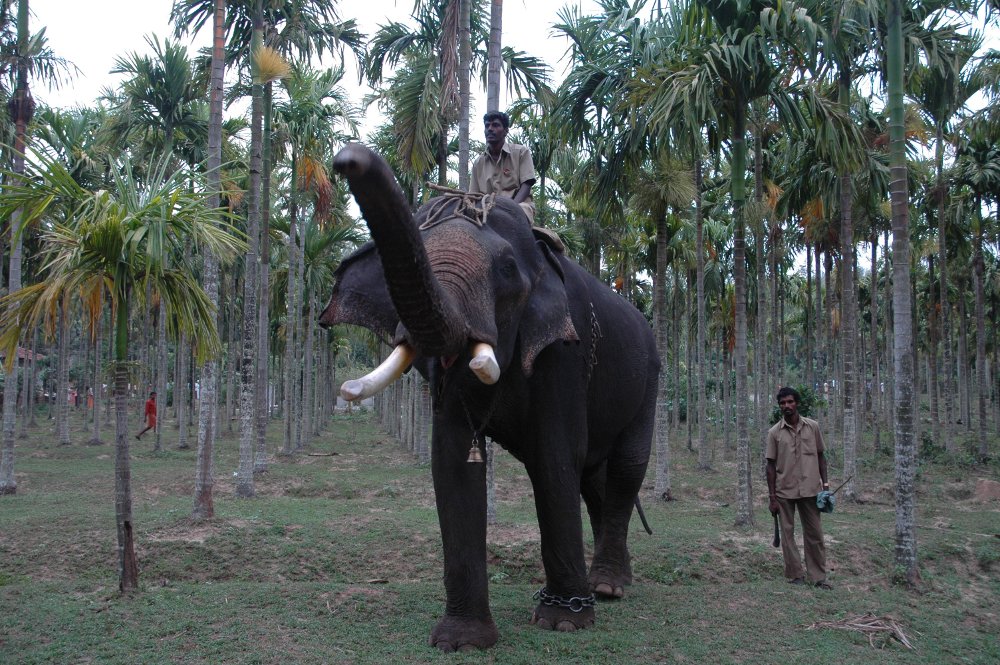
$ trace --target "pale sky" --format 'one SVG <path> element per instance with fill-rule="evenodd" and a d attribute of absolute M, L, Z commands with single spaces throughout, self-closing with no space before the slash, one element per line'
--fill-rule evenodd
<path fill-rule="evenodd" d="M 116 58 L 132 51 L 149 53 L 144 36 L 156 33 L 161 39 L 172 34 L 168 21 L 172 0 L 31 0 L 31 31 L 45 25 L 48 42 L 55 53 L 76 65 L 81 73 L 60 91 L 50 91 L 38 86 L 32 86 L 36 99 L 57 106 L 87 105 L 93 103 L 102 87 L 116 85 L 121 77 L 109 74 Z M 503 43 L 542 59 L 550 65 L 557 82 L 564 74 L 565 61 L 561 60 L 568 46 L 567 39 L 551 36 L 551 25 L 558 21 L 557 12 L 567 4 L 582 5 L 588 14 L 597 9 L 595 0 L 506 0 L 503 4 Z M 380 24 L 390 20 L 407 21 L 414 4 L 413 0 L 340 0 L 338 4 L 341 17 L 356 17 L 364 34 L 371 35 Z M 478 118 L 484 111 L 485 90 L 475 90 L 479 84 L 474 76 L 472 118 Z M 343 82 L 357 104 L 370 89 L 355 86 L 356 77 L 348 73 Z M 187 43 L 194 50 L 210 42 L 210 26 Z M 986 47 L 1000 48 L 1000 31 L 990 27 Z M 378 122 L 377 109 L 373 106 L 364 125 L 366 129 L 373 128 Z M 510 102 L 502 83 L 500 108 L 505 108 Z M 334 67 L 335 61 L 320 64 Z"/>
<path fill-rule="evenodd" d="M 76 65 L 81 72 L 73 82 L 56 92 L 33 86 L 33 93 L 37 100 L 56 106 L 90 105 L 104 86 L 116 86 L 121 77 L 109 74 L 116 58 L 132 51 L 149 53 L 144 36 L 154 33 L 162 39 L 173 34 L 168 21 L 172 0 L 31 0 L 31 31 L 36 31 L 44 25 L 49 45 L 55 53 Z M 553 73 L 561 78 L 564 65 L 559 62 L 569 44 L 566 39 L 550 37 L 550 26 L 558 20 L 557 11 L 567 4 L 581 4 L 590 10 L 597 6 L 592 0 L 506 0 L 503 4 L 504 44 L 543 59 L 554 69 Z M 356 18 L 364 34 L 371 35 L 380 24 L 390 20 L 407 21 L 413 6 L 413 0 L 340 0 L 338 10 L 342 18 Z M 185 42 L 195 50 L 210 43 L 210 23 L 200 34 Z M 367 90 L 354 87 L 349 73 L 343 82 L 358 104 Z M 471 115 L 473 119 L 486 110 L 473 107 Z M 501 108 L 510 101 L 501 89 Z M 321 64 L 331 67 L 338 63 L 331 60 Z M 486 97 L 483 90 L 478 98 Z"/>

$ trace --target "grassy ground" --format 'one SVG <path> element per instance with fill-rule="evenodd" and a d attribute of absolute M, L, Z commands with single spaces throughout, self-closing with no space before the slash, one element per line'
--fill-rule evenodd
<path fill-rule="evenodd" d="M 117 594 L 111 446 L 84 446 L 89 435 L 78 433 L 79 445 L 60 447 L 46 427 L 17 445 L 18 495 L 0 498 L 0 663 L 495 663 L 536 665 L 540 663 L 1000 663 L 1000 503 L 977 501 L 974 491 L 977 478 L 999 479 L 998 466 L 925 463 L 919 482 L 919 542 L 924 587 L 917 593 L 891 585 L 894 515 L 890 456 L 879 456 L 863 468 L 864 505 L 843 506 L 824 518 L 833 592 L 788 585 L 783 581 L 780 552 L 770 546 L 772 521 L 765 508 L 766 488 L 756 475 L 756 529 L 732 528 L 734 464 L 720 450 L 716 472 L 696 473 L 694 455 L 674 440 L 673 503 L 654 502 L 651 472 L 643 499 L 655 535 L 647 535 L 634 523 L 631 541 L 636 581 L 623 601 L 600 603 L 596 628 L 575 634 L 543 632 L 527 624 L 542 576 L 530 489 L 522 469 L 508 454 L 498 454 L 499 523 L 490 532 L 491 602 L 501 638 L 494 650 L 474 654 L 440 655 L 425 642 L 443 607 L 441 552 L 428 467 L 418 466 L 403 448 L 378 431 L 367 414 L 340 415 L 304 455 L 274 459 L 269 473 L 258 478 L 256 500 L 235 499 L 236 438 L 223 438 L 217 462 L 216 518 L 204 523 L 191 522 L 195 451 L 152 452 L 149 438 L 133 445 L 133 492 L 142 592 L 123 599 Z M 897 642 L 813 625 L 868 613 L 893 616 L 916 648 L 910 651 Z M 276 424 L 270 434 L 274 450 L 281 431 Z"/>

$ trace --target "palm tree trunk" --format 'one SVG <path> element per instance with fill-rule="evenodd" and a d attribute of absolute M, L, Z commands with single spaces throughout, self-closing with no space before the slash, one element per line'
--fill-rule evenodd
<path fill-rule="evenodd" d="M 59 317 L 58 348 L 58 387 L 56 393 L 56 425 L 59 445 L 71 445 L 68 421 L 69 370 L 69 339 L 68 318 L 66 310 L 69 306 L 68 300 L 63 299 L 60 303 Z"/>
<path fill-rule="evenodd" d="M 307 234 L 307 228 L 305 220 L 300 226 L 297 240 L 296 255 L 296 281 L 297 287 L 295 317 L 295 344 L 294 348 L 295 360 L 293 379 L 294 383 L 294 395 L 293 406 L 295 433 L 295 450 L 301 450 L 304 444 L 303 435 L 303 413 L 306 405 L 304 401 L 305 375 L 305 323 L 302 317 L 303 305 L 305 301 L 304 258 L 305 238 Z"/>
<path fill-rule="evenodd" d="M 502 0 L 491 0 L 490 27 L 490 33 L 488 46 L 487 83 L 487 111 L 499 110 L 499 100 L 501 57 L 502 25 Z M 544 192 L 544 181 L 542 189 Z"/>
<path fill-rule="evenodd" d="M 188 442 L 188 423 L 190 388 L 192 384 L 189 348 L 187 336 L 182 333 L 177 344 L 178 366 L 178 375 L 175 381 L 174 395 L 177 406 L 176 410 L 178 431 L 177 449 L 184 450 L 191 448 Z"/>
<path fill-rule="evenodd" d="M 472 0 L 460 0 L 459 51 L 459 189 L 468 190 L 469 178 L 470 86 L 470 80 L 472 60 L 471 31 L 471 8 Z"/>
<path fill-rule="evenodd" d="M 877 261 L 878 239 L 878 234 L 873 224 L 871 240 L 871 263 L 870 314 L 871 339 L 872 387 L 871 420 L 873 432 L 873 450 L 877 452 L 881 451 L 881 426 L 882 420 L 881 413 L 882 395 L 878 337 L 878 265 Z"/>
<path fill-rule="evenodd" d="M 922 432 L 922 420 L 920 416 L 923 400 L 923 388 L 920 378 L 920 363 L 919 346 L 914 338 L 914 342 L 911 347 L 914 384 L 914 396 L 913 437 L 915 442 L 919 443 L 923 439 Z M 919 330 L 917 314 L 918 307 L 914 306 L 917 302 L 916 267 L 917 256 L 911 251 L 910 277 L 911 327 L 911 331 Z"/>
<path fill-rule="evenodd" d="M 654 492 L 657 499 L 671 500 L 669 432 L 668 352 L 667 348 L 669 321 L 666 304 L 667 257 L 667 227 L 665 215 L 657 219 L 656 250 L 656 271 L 654 277 L 654 287 L 653 302 L 656 342 L 660 361 L 660 376 L 658 388 L 655 422 L 655 441 L 656 459 Z"/>
<path fill-rule="evenodd" d="M 722 360 L 723 370 L 722 374 L 723 378 L 723 402 L 722 425 L 722 440 L 724 443 L 724 454 L 727 454 L 732 448 L 729 430 L 732 412 L 731 403 L 732 399 L 731 394 L 731 385 L 732 375 L 730 355 L 724 327 L 721 332 Z"/>
<path fill-rule="evenodd" d="M 978 420 L 977 424 L 978 452 L 979 459 L 984 462 L 989 459 L 988 436 L 987 402 L 989 395 L 989 385 L 987 377 L 984 284 L 983 227 L 984 222 L 981 214 L 982 202 L 977 196 L 976 205 L 976 217 L 978 222 L 974 238 L 974 257 L 973 270 L 976 328 L 976 364 L 977 386 Z"/>
<path fill-rule="evenodd" d="M 204 364 L 200 375 L 198 437 L 195 487 L 193 500 L 192 519 L 197 520 L 214 517 L 214 464 L 218 409 L 217 381 L 218 369 L 218 359 L 210 358 Z M 210 196 L 208 205 L 216 208 L 220 205 L 223 102 L 225 61 L 224 56 L 224 46 L 225 0 L 215 0 L 213 15 L 213 38 L 211 62 L 207 171 L 206 178 Z M 217 319 L 221 322 L 222 317 L 219 305 L 219 281 L 218 260 L 212 252 L 205 250 L 203 258 L 203 287 L 211 304 L 219 312 Z"/>
<path fill-rule="evenodd" d="M 236 414 L 236 403 L 237 383 L 236 378 L 240 359 L 242 355 L 239 343 L 239 327 L 237 323 L 236 297 L 229 297 L 227 324 L 229 341 L 226 357 L 226 430 L 228 434 L 233 434 L 233 424 Z M 229 279 L 231 289 L 235 289 L 238 282 L 236 276 L 232 275 Z M 222 292 L 229 292 L 225 288 Z"/>
<path fill-rule="evenodd" d="M 959 388 L 959 421 L 967 431 L 971 429 L 970 368 L 968 356 L 968 320 L 966 298 L 960 296 L 958 313 L 959 321 L 959 339 L 957 375 Z M 962 285 L 963 291 L 969 287 L 967 282 Z"/>
<path fill-rule="evenodd" d="M 298 289 L 296 285 L 297 269 L 297 252 L 299 229 L 297 217 L 298 209 L 296 200 L 297 190 L 297 156 L 293 145 L 291 156 L 291 171 L 292 193 L 289 205 L 289 229 L 287 253 L 287 280 L 284 367 L 284 454 L 291 454 L 295 446 L 294 433 L 294 394 L 296 331 L 299 308 L 297 302 Z"/>
<path fill-rule="evenodd" d="M 893 241 L 893 298 L 894 326 L 895 424 L 896 526 L 895 565 L 900 577 L 907 585 L 914 586 L 919 582 L 916 536 L 916 498 L 915 487 L 916 465 L 916 448 L 913 436 L 913 373 L 912 356 L 913 332 L 911 327 L 909 222 L 904 117 L 903 47 L 901 21 L 901 0 L 889 0 L 887 15 L 888 38 L 887 46 L 890 152 L 890 183 Z"/>
<path fill-rule="evenodd" d="M 18 4 L 17 29 L 17 50 L 22 57 L 17 58 L 16 72 L 17 83 L 14 95 L 10 101 L 10 112 L 15 125 L 13 164 L 14 177 L 19 180 L 24 172 L 24 156 L 28 124 L 34 112 L 34 104 L 28 85 L 28 61 L 27 57 L 29 33 L 29 0 L 20 0 Z M 17 485 L 14 473 L 18 386 L 20 359 L 15 356 L 14 362 L 10 364 L 11 369 L 5 372 L 3 407 L 2 440 L 0 444 L 0 495 L 15 494 Z M 13 293 L 21 288 L 22 241 L 20 231 L 22 214 L 19 209 L 11 215 L 10 223 L 11 235 L 8 293 Z"/>
<path fill-rule="evenodd" d="M 695 417 L 692 410 L 692 406 L 694 402 L 694 366 L 696 358 L 695 351 L 695 330 L 690 324 L 690 317 L 694 309 L 695 296 L 693 287 L 694 277 L 691 271 L 686 271 L 685 298 L 684 326 L 686 345 L 685 363 L 686 367 L 685 376 L 685 425 L 688 450 L 694 452 L 693 430 Z"/>
<path fill-rule="evenodd" d="M 803 313 L 804 317 L 805 350 L 806 360 L 805 374 L 806 384 L 811 388 L 815 388 L 813 327 L 815 327 L 812 315 L 812 245 L 806 242 L 806 305 Z"/>
<path fill-rule="evenodd" d="M 255 82 L 252 87 L 251 128 L 251 152 L 250 156 L 247 230 L 248 246 L 245 258 L 242 353 L 239 408 L 240 412 L 240 437 L 236 492 L 237 496 L 245 498 L 255 496 L 253 472 L 254 468 L 254 447 L 256 435 L 256 390 L 257 301 L 259 266 L 260 194 L 262 159 L 263 86 Z M 262 0 L 255 0 L 253 18 L 253 36 L 251 52 L 255 53 L 262 47 L 263 19 Z"/>
<path fill-rule="evenodd" d="M 754 424 L 755 428 L 755 438 L 760 436 L 760 468 L 762 476 L 766 465 L 765 455 L 768 415 L 773 398 L 772 381 L 768 373 L 770 350 L 767 337 L 769 312 L 764 238 L 767 231 L 767 223 L 766 215 L 754 220 L 754 245 L 756 276 L 756 310 L 754 338 L 754 380 L 756 391 Z M 754 200 L 759 204 L 763 204 L 763 150 L 761 132 L 757 131 L 760 125 L 755 122 L 753 132 L 753 146 Z"/>
<path fill-rule="evenodd" d="M 157 393 L 157 418 L 154 430 L 154 452 L 162 451 L 162 439 L 163 423 L 167 408 L 167 368 L 166 313 L 165 304 L 161 296 L 157 309 L 157 352 L 155 389 Z M 176 401 L 179 393 L 175 382 L 173 399 Z"/>
<path fill-rule="evenodd" d="M 673 352 L 672 356 L 673 364 L 673 371 L 671 391 L 672 405 L 671 425 L 679 431 L 680 425 L 680 357 L 682 346 L 681 328 L 682 312 L 680 297 L 680 271 L 676 264 L 673 270 L 674 286 L 672 293 L 673 311 L 674 315 L 671 319 L 673 326 Z"/>
<path fill-rule="evenodd" d="M 304 294 L 305 305 L 303 383 L 303 410 L 302 427 L 304 442 L 308 443 L 312 436 L 314 415 L 313 408 L 313 398 L 314 382 L 313 378 L 314 362 L 313 352 L 314 348 L 313 331 L 313 316 L 312 299 L 310 294 Z"/>
<path fill-rule="evenodd" d="M 29 426 L 33 428 L 37 426 L 36 417 L 37 404 L 36 396 L 38 392 L 37 358 L 38 348 L 38 328 L 36 325 L 32 331 L 32 339 L 30 347 L 30 364 L 25 378 L 27 387 L 25 391 L 25 411 L 19 422 L 19 433 L 18 438 L 22 439 L 27 438 L 27 427 Z M 4 474 L 0 473 L 0 478 Z"/>
<path fill-rule="evenodd" d="M 843 369 L 842 399 L 843 413 L 842 443 L 843 447 L 843 476 L 848 479 L 843 491 L 845 501 L 857 501 L 857 488 L 860 482 L 857 456 L 858 450 L 857 416 L 855 410 L 856 387 L 858 380 L 856 372 L 856 314 L 857 310 L 853 260 L 855 250 L 853 235 L 853 188 L 850 170 L 845 169 L 840 176 L 840 206 L 841 218 L 840 233 L 842 264 L 841 269 L 841 309 L 840 346 Z M 849 108 L 850 72 L 843 68 L 840 77 L 839 101 L 845 109 Z"/>
<path fill-rule="evenodd" d="M 887 367 L 892 358 L 893 366 L 893 371 L 887 371 L 886 378 L 886 398 L 884 402 L 886 406 L 885 423 L 889 430 L 893 432 L 893 443 L 895 436 L 894 430 L 895 416 L 895 378 L 893 349 L 894 345 L 894 322 L 895 316 L 892 310 L 892 292 L 890 240 L 890 233 L 887 229 L 884 234 L 883 245 L 883 251 L 886 276 L 885 281 L 885 295 L 886 311 L 884 319 L 885 355 Z"/>
<path fill-rule="evenodd" d="M 814 305 L 815 311 L 813 324 L 815 345 L 815 361 L 814 370 L 817 389 L 823 391 L 826 398 L 824 387 L 828 378 L 826 371 L 825 352 L 824 340 L 826 331 L 824 326 L 823 307 L 824 298 L 823 283 L 821 276 L 821 250 L 818 243 L 814 249 L 813 255 L 814 261 L 815 293 Z"/>
<path fill-rule="evenodd" d="M 957 448 L 955 438 L 952 434 L 954 420 L 955 370 L 952 355 L 952 338 L 950 318 L 951 305 L 948 291 L 949 277 L 949 266 L 946 237 L 947 226 L 945 212 L 945 202 L 943 178 L 944 138 L 943 128 L 939 123 L 936 130 L 936 145 L 935 152 L 938 232 L 938 259 L 940 315 L 940 340 L 942 355 L 942 365 L 940 380 L 945 416 L 941 434 L 945 442 L 945 449 L 953 454 Z"/>
<path fill-rule="evenodd" d="M 928 381 L 928 388 L 930 400 L 930 412 L 932 439 L 935 445 L 941 445 L 941 422 L 939 410 L 940 408 L 938 391 L 940 371 L 938 365 L 937 349 L 939 334 L 938 328 L 939 318 L 937 314 L 937 300 L 935 296 L 935 287 L 934 254 L 929 254 L 928 259 L 928 302 L 927 323 L 929 340 L 927 345 Z"/>
<path fill-rule="evenodd" d="M 732 200 L 735 217 L 734 256 L 735 310 L 735 355 L 734 360 L 736 379 L 736 424 L 737 446 L 736 512 L 735 525 L 740 526 L 752 526 L 754 522 L 752 507 L 751 468 L 751 454 L 748 427 L 748 405 L 746 380 L 747 358 L 747 310 L 745 239 L 745 221 L 744 213 L 745 191 L 744 176 L 746 172 L 746 104 L 737 99 L 735 103 L 732 149 Z"/>
<path fill-rule="evenodd" d="M 429 382 L 420 379 L 420 414 L 417 447 L 417 459 L 422 463 L 427 463 L 430 459 L 430 448 L 429 444 L 431 433 L 431 417 L 432 409 L 430 387 Z"/>
<path fill-rule="evenodd" d="M 702 164 L 700 158 L 696 155 L 694 167 L 695 188 L 696 196 L 695 204 L 696 248 L 696 317 L 697 321 L 696 346 L 697 389 L 696 394 L 698 467 L 702 470 L 710 470 L 714 461 L 714 447 L 706 436 L 706 425 L 707 421 L 705 385 L 706 357 L 705 359 L 706 331 L 704 275 L 705 269 L 704 242 L 704 231 L 701 190 L 702 186 Z"/>
<path fill-rule="evenodd" d="M 270 419 L 269 371 L 270 329 L 269 305 L 270 299 L 270 236 L 269 232 L 270 210 L 270 195 L 272 164 L 271 155 L 271 138 L 273 81 L 269 81 L 264 87 L 263 108 L 263 132 L 261 190 L 260 264 L 257 331 L 258 335 L 257 349 L 256 422 L 256 436 L 254 473 L 264 473 L 268 471 L 268 460 L 266 442 L 266 429 Z"/>
<path fill-rule="evenodd" d="M 93 397 L 92 410 L 93 421 L 92 422 L 92 438 L 88 443 L 91 445 L 102 445 L 103 443 L 100 437 L 101 432 L 100 421 L 100 408 L 102 388 L 101 374 L 100 369 L 102 365 L 101 360 L 102 353 L 101 346 L 101 333 L 103 317 L 99 316 L 95 326 L 95 336 L 93 345 L 94 361 L 92 379 L 92 393 Z"/>
<path fill-rule="evenodd" d="M 115 340 L 115 401 L 116 423 L 115 470 L 115 505 L 119 578 L 119 590 L 124 593 L 138 590 L 138 564 L 135 550 L 132 511 L 128 418 L 128 313 L 126 295 L 120 294 L 117 304 Z"/>

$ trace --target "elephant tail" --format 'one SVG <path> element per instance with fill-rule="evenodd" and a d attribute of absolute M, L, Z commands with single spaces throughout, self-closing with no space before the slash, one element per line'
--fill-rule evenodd
<path fill-rule="evenodd" d="M 652 530 L 647 521 L 638 496 L 636 496 L 635 501 L 635 506 L 644 528 L 648 535 L 652 535 Z"/>

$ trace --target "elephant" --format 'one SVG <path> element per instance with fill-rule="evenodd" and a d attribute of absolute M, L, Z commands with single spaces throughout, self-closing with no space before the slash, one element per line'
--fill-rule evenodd
<path fill-rule="evenodd" d="M 446 612 L 430 633 L 430 645 L 446 652 L 493 647 L 499 636 L 489 607 L 486 539 L 487 525 L 485 464 L 476 463 L 480 440 L 489 437 L 524 465 L 533 488 L 545 576 L 530 622 L 543 628 L 569 632 L 594 625 L 596 598 L 619 599 L 633 579 L 627 541 L 629 523 L 649 462 L 660 365 L 651 327 L 635 307 L 568 258 L 550 235 L 532 227 L 520 207 L 507 197 L 457 194 L 434 197 L 413 215 L 387 163 L 361 143 L 349 143 L 335 156 L 334 169 L 346 179 L 373 238 L 344 260 L 336 271 L 332 295 L 318 322 L 323 326 L 347 323 L 368 327 L 396 346 L 389 358 L 369 375 L 343 383 L 341 394 L 347 399 L 363 399 L 385 388 L 412 366 L 430 382 L 432 398 L 431 468 L 443 548 Z M 588 572 L 584 552 L 581 495 L 595 536 L 593 558 Z"/>

